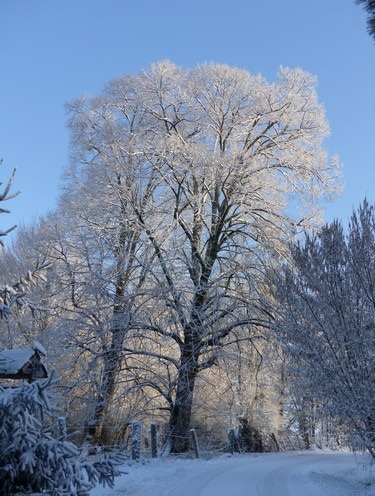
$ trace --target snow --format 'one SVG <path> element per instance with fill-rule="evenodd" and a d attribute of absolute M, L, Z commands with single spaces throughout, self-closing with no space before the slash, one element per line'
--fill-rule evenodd
<path fill-rule="evenodd" d="M 375 496 L 375 469 L 368 464 L 370 457 L 356 457 L 351 453 L 311 451 L 307 452 L 276 453 L 241 455 L 225 455 L 207 460 L 190 460 L 162 458 L 140 462 L 130 462 L 122 468 L 126 473 L 116 479 L 114 489 L 98 486 L 89 493 L 93 496 L 256 496 Z"/>
<path fill-rule="evenodd" d="M 37 340 L 33 340 L 33 345 L 34 349 L 38 351 L 41 354 L 45 356 L 47 355 L 47 352 L 43 345 L 38 341 Z"/>

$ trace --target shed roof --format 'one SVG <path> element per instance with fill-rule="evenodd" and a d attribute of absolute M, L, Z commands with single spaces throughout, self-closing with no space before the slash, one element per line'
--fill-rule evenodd
<path fill-rule="evenodd" d="M 44 378 L 48 376 L 47 371 L 40 357 L 38 350 L 30 348 L 31 349 L 22 349 L 0 350 L 0 377 L 5 378 Z"/>
<path fill-rule="evenodd" d="M 14 349 L 12 350 L 0 350 L 0 374 L 4 374 L 8 375 L 11 374 L 15 374 L 28 363 L 35 354 L 35 349 Z"/>

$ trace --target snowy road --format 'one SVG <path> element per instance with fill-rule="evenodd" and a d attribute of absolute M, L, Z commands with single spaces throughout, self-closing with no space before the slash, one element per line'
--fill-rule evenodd
<path fill-rule="evenodd" d="M 366 496 L 375 495 L 375 468 L 371 471 L 358 467 L 352 454 L 343 453 L 306 452 L 302 453 L 277 453 L 273 454 L 226 456 L 210 460 L 153 460 L 144 464 L 132 465 L 125 469 L 128 473 L 117 480 L 114 490 L 97 488 L 91 492 L 91 496 Z"/>
<path fill-rule="evenodd" d="M 232 494 L 238 496 L 322 496 L 322 489 L 321 484 L 317 484 L 310 480 L 309 474 L 319 473 L 323 469 L 339 471 L 342 463 L 342 456 L 301 454 L 288 454 L 260 456 L 256 458 L 239 458 L 236 463 L 228 463 L 227 467 L 220 466 L 197 476 L 189 481 L 185 487 L 177 486 L 170 491 L 170 495 L 189 496 L 195 495 L 204 496 L 228 496 Z"/>

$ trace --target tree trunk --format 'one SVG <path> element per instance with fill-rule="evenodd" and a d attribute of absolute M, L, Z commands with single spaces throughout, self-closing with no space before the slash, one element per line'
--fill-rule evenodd
<path fill-rule="evenodd" d="M 104 365 L 103 369 L 103 373 L 95 406 L 91 428 L 93 437 L 96 443 L 103 444 L 109 441 L 110 432 L 105 427 L 106 416 L 116 390 L 118 375 L 121 369 L 122 351 L 123 345 L 128 328 L 129 316 L 129 312 L 126 311 L 126 307 L 124 299 L 126 283 L 124 275 L 120 274 L 117 281 L 113 313 L 113 327 L 111 330 L 111 339 L 110 348 L 104 351 L 103 356 Z M 121 268 L 120 263 L 117 266 Z"/>
<path fill-rule="evenodd" d="M 172 453 L 182 453 L 188 451 L 191 446 L 191 438 L 190 433 L 193 397 L 195 382 L 198 370 L 195 365 L 196 361 L 194 355 L 184 350 L 181 361 L 181 365 L 179 370 L 176 394 L 175 400 L 170 414 L 168 440 Z"/>
<path fill-rule="evenodd" d="M 108 410 L 115 391 L 118 373 L 120 367 L 121 353 L 119 349 L 110 349 L 104 358 L 105 364 L 104 363 L 103 377 L 99 387 L 100 390 L 96 399 L 93 417 L 90 427 L 90 430 L 95 443 L 100 444 L 104 444 L 108 441 L 109 434 L 108 429 L 105 428 L 105 423 Z"/>
<path fill-rule="evenodd" d="M 129 233 L 126 225 L 123 224 L 120 229 L 118 245 L 115 250 L 116 262 L 116 289 L 113 304 L 113 310 L 111 334 L 111 341 L 109 349 L 104 349 L 103 357 L 104 365 L 102 378 L 95 407 L 93 425 L 92 429 L 95 441 L 99 443 L 104 443 L 108 434 L 108 429 L 105 429 L 105 422 L 108 411 L 115 393 L 119 373 L 121 369 L 122 353 L 124 341 L 128 330 L 128 326 L 130 318 L 131 306 L 125 297 L 126 289 L 132 270 L 134 262 L 134 254 L 136 250 L 139 234 L 134 231 Z M 123 206 L 124 219 L 126 212 Z M 122 179 L 118 178 L 119 186 Z"/>

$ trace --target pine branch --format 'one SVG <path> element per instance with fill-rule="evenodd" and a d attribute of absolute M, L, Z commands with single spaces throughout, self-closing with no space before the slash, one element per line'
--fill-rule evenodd
<path fill-rule="evenodd" d="M 375 0 L 356 0 L 357 5 L 363 4 L 363 8 L 367 13 L 367 30 L 370 36 L 375 39 Z"/>

